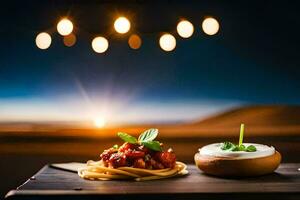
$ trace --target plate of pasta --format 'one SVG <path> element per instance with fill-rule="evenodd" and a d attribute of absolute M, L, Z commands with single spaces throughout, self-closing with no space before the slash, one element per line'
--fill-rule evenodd
<path fill-rule="evenodd" d="M 174 177 L 188 174 L 187 167 L 184 163 L 176 160 L 176 155 L 171 147 L 165 151 L 163 143 L 155 140 L 158 134 L 158 129 L 148 129 L 141 134 L 136 138 L 126 133 L 120 132 L 117 134 L 124 142 L 121 146 L 115 145 L 103 151 L 100 155 L 100 159 L 97 161 L 87 161 L 86 166 L 78 170 L 78 175 L 82 178 L 90 180 L 119 180 L 128 179 L 138 181 L 154 180 Z"/>

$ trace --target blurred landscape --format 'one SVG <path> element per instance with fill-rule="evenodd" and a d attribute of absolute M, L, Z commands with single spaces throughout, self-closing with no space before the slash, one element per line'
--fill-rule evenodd
<path fill-rule="evenodd" d="M 274 146 L 283 154 L 283 162 L 300 162 L 300 150 L 299 146 L 300 138 L 300 106 L 289 106 L 269 105 L 267 106 L 249 106 L 236 108 L 211 116 L 199 121 L 196 119 L 190 123 L 172 124 L 154 124 L 107 127 L 99 129 L 94 128 L 83 125 L 68 123 L 53 124 L 49 123 L 2 123 L 0 135 L 1 169 L 1 177 L 5 180 L 10 180 L 8 183 L 0 185 L 1 194 L 5 194 L 8 190 L 16 187 L 36 172 L 45 164 L 59 162 L 69 162 L 73 161 L 84 162 L 90 159 L 96 160 L 101 152 L 105 149 L 115 144 L 122 144 L 122 141 L 115 134 L 120 131 L 129 133 L 133 135 L 137 135 L 146 129 L 152 127 L 159 128 L 160 133 L 158 139 L 165 144 L 166 147 L 172 147 L 176 152 L 178 159 L 189 163 L 193 163 L 193 156 L 201 146 L 209 143 L 218 142 L 229 140 L 237 143 L 240 123 L 245 123 L 245 142 L 256 142 Z"/>

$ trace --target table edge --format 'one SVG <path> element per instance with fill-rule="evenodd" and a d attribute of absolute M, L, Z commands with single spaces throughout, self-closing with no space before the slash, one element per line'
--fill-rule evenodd
<path fill-rule="evenodd" d="M 85 191 L 77 190 L 79 191 L 73 190 L 75 191 L 69 190 L 11 190 L 6 194 L 5 199 L 10 199 L 15 196 L 22 196 L 24 195 L 29 196 L 33 195 L 38 196 L 46 196 L 73 195 L 90 195 L 107 196 L 111 196 L 130 195 L 145 195 L 145 193 L 131 193 L 117 194 L 107 193 L 99 192 L 92 190 L 83 190 Z M 263 191 L 253 192 L 244 192 L 239 191 L 235 192 L 203 192 L 199 193 L 195 192 L 178 192 L 174 193 L 174 192 L 159 193 L 155 192 L 148 193 L 146 194 L 153 195 L 211 195 L 209 196 L 218 195 L 225 195 L 242 194 L 240 193 L 247 194 L 260 195 L 262 194 L 269 195 L 279 194 L 286 195 L 286 194 L 293 195 L 291 194 L 300 196 L 300 191 L 288 192 L 267 192 Z"/>

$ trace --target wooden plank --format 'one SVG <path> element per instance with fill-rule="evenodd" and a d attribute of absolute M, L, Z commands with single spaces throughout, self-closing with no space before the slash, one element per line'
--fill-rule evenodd
<path fill-rule="evenodd" d="M 238 198 L 242 193 L 243 199 L 247 199 L 256 195 L 260 197 L 269 196 L 275 199 L 300 199 L 300 169 L 300 164 L 282 164 L 274 174 L 254 178 L 230 179 L 219 178 L 205 175 L 201 172 L 193 165 L 188 165 L 188 169 L 190 174 L 185 177 L 181 177 L 154 181 L 141 182 L 127 181 L 91 181 L 82 179 L 75 173 L 65 171 L 56 169 L 46 166 L 42 169 L 32 178 L 22 185 L 16 190 L 10 192 L 7 196 L 8 199 L 24 199 L 31 198 L 35 199 L 44 198 L 68 198 L 73 199 L 77 196 L 89 198 L 103 196 L 107 198 L 128 197 L 134 199 L 139 197 L 146 198 L 164 198 L 184 199 L 189 198 L 193 199 L 206 198 L 213 198 L 230 197 L 230 199 Z"/>

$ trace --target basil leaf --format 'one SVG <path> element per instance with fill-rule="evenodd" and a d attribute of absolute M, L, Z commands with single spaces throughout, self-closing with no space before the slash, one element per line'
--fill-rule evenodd
<path fill-rule="evenodd" d="M 118 149 L 119 147 L 117 144 L 113 145 L 112 149 L 113 148 L 114 149 Z"/>
<path fill-rule="evenodd" d="M 146 142 L 142 142 L 142 145 L 146 146 L 148 148 L 155 151 L 162 151 L 162 149 L 160 145 L 160 142 L 156 141 L 148 141 Z"/>
<path fill-rule="evenodd" d="M 233 143 L 229 142 L 223 142 L 222 146 L 221 147 L 222 150 L 228 150 L 232 149 L 235 145 Z"/>
<path fill-rule="evenodd" d="M 149 129 L 145 131 L 139 136 L 138 141 L 142 143 L 143 142 L 153 141 L 157 136 L 158 134 L 158 129 Z"/>
<path fill-rule="evenodd" d="M 126 142 L 133 144 L 136 144 L 138 142 L 136 138 L 126 133 L 121 132 L 120 131 L 117 135 L 123 140 Z"/>
<path fill-rule="evenodd" d="M 249 145 L 246 149 L 247 152 L 253 152 L 257 151 L 256 147 L 253 145 Z"/>

